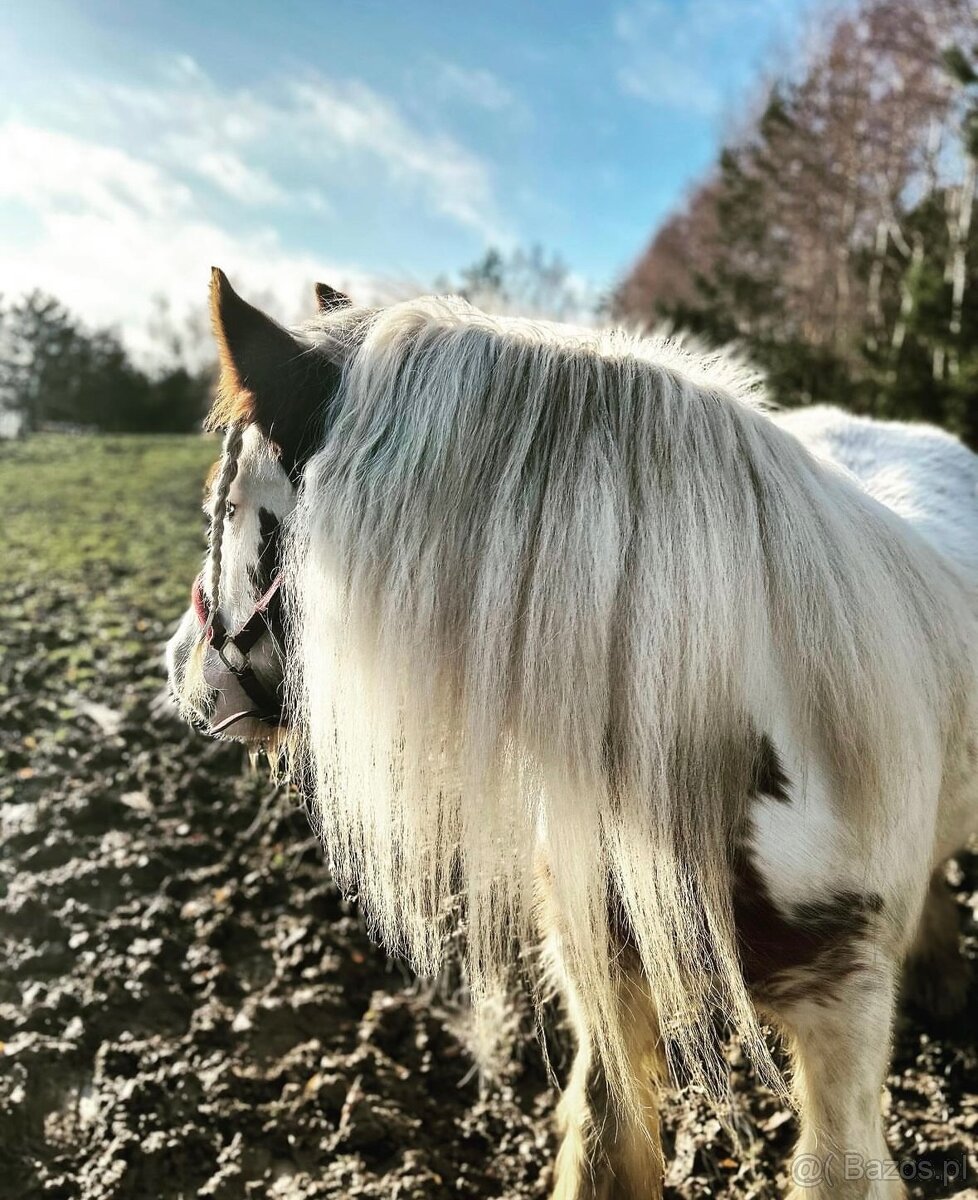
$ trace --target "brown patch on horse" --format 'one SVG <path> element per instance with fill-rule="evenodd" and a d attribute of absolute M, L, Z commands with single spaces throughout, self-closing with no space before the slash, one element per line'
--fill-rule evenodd
<path fill-rule="evenodd" d="M 730 861 L 731 881 L 731 911 L 735 936 L 745 980 L 758 1003 L 832 998 L 836 986 L 860 969 L 865 960 L 866 946 L 884 902 L 878 894 L 844 890 L 831 891 L 825 898 L 783 909 L 777 904 L 751 856 L 749 830 L 749 803 L 761 795 L 791 805 L 791 781 L 771 740 L 763 733 L 751 738 L 754 750 L 747 758 L 748 804 Z M 634 936 L 620 903 L 609 888 L 608 907 L 609 933 L 615 947 L 634 947 Z"/>
<path fill-rule="evenodd" d="M 837 986 L 862 968 L 876 921 L 883 909 L 883 899 L 876 893 L 841 889 L 830 892 L 825 898 L 783 909 L 776 904 L 751 855 L 749 832 L 749 803 L 762 795 L 784 804 L 792 804 L 791 782 L 774 744 L 767 735 L 758 733 L 751 736 L 750 747 L 742 758 L 747 770 L 740 784 L 748 789 L 747 805 L 730 860 L 731 908 L 735 937 L 745 980 L 757 1004 L 791 1002 L 808 998 L 816 1002 L 832 999 Z M 609 942 L 614 958 L 637 951 L 635 937 L 619 897 L 609 879 L 607 902 Z M 537 862 L 536 881 L 543 930 L 561 932 L 555 913 L 547 900 L 552 890 L 549 865 L 541 860 Z M 609 738 L 605 748 L 610 778 L 614 780 L 614 740 Z M 710 969 L 705 955 L 702 969 Z"/>
<path fill-rule="evenodd" d="M 256 597 L 261 597 L 268 591 L 279 569 L 281 525 L 277 517 L 264 507 L 259 507 L 260 540 L 257 560 L 248 567 L 249 577 Z"/>
<path fill-rule="evenodd" d="M 831 996 L 833 987 L 857 971 L 862 963 L 862 952 L 876 916 L 883 910 L 883 900 L 878 894 L 836 889 L 820 901 L 810 901 L 785 910 L 777 905 L 751 856 L 746 830 L 741 836 L 732 861 L 732 898 L 735 932 L 746 981 L 757 998 L 783 1001 Z M 753 797 L 762 795 L 790 805 L 790 781 L 768 736 L 760 735 L 753 774 Z"/>
<path fill-rule="evenodd" d="M 204 430 L 211 431 L 224 429 L 236 424 L 250 424 L 254 418 L 254 398 L 253 394 L 237 385 L 232 374 L 222 364 L 221 373 L 213 402 L 204 422 Z"/>
<path fill-rule="evenodd" d="M 254 396 L 242 385 L 240 373 L 234 358 L 225 324 L 225 289 L 230 290 L 229 280 L 219 268 L 212 267 L 209 297 L 209 310 L 212 331 L 217 345 L 220 370 L 219 379 L 214 401 L 204 423 L 204 429 L 217 430 L 239 423 L 249 423 L 253 415 Z"/>
<path fill-rule="evenodd" d="M 766 734 L 761 734 L 754 762 L 752 789 L 754 794 L 767 796 L 784 803 L 790 803 L 791 799 L 789 791 L 790 782 L 775 748 Z"/>
<path fill-rule="evenodd" d="M 271 349 L 286 349 L 286 353 L 291 352 L 292 339 L 285 330 L 237 295 L 223 271 L 213 266 L 211 273 L 209 304 L 212 329 L 218 349 L 220 368 L 220 377 L 216 397 L 205 423 L 206 429 L 220 429 L 239 423 L 251 423 L 256 417 L 256 377 L 261 375 L 261 355 Z"/>
<path fill-rule="evenodd" d="M 863 953 L 875 919 L 882 912 L 883 900 L 878 894 L 845 890 L 833 891 L 823 900 L 798 905 L 786 913 L 774 901 L 759 871 L 746 852 L 741 852 L 734 865 L 733 911 L 735 931 L 746 982 L 759 1001 L 795 1001 L 807 998 L 815 1000 L 832 998 L 834 987 L 858 971 L 864 963 Z"/>

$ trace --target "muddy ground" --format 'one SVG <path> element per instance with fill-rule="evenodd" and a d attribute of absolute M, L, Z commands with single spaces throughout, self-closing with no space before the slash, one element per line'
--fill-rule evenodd
<path fill-rule="evenodd" d="M 526 1035 L 496 1084 L 482 1088 L 466 1045 L 472 1036 L 449 988 L 420 984 L 370 944 L 355 906 L 336 893 L 296 798 L 245 771 L 240 750 L 202 740 L 159 709 L 160 648 L 177 607 L 164 581 L 168 561 L 147 556 L 136 588 L 131 564 L 121 552 L 60 580 L 45 572 L 14 572 L 0 629 L 0 965 L 0 1197 L 77 1200 L 271 1197 L 412 1200 L 464 1197 L 543 1198 L 548 1190 L 555 1094 L 536 1041 Z M 916 1198 L 978 1192 L 978 988 L 965 1018 L 944 1027 L 913 1013 L 900 1018 L 888 1127 L 894 1154 L 906 1162 Z M 774 1196 L 793 1137 L 793 1121 L 741 1072 L 742 1146 L 736 1148 L 693 1098 L 672 1098 L 667 1115 L 669 1197 Z M 965 855 L 955 876 L 965 954 L 978 957 L 978 856 Z M 555 1073 L 566 1073 L 568 1053 L 558 1029 L 547 1038 Z"/>

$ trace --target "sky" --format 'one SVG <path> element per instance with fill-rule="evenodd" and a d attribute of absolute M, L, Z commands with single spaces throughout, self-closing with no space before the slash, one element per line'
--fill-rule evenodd
<path fill-rule="evenodd" d="M 704 170 L 758 92 L 758 79 L 783 69 L 811 28 L 813 0 L 459 0 L 289 0 L 251 5 L 240 0 L 32 0 L 0 8 L 0 292 L 9 297 L 36 286 L 54 294 L 90 323 L 115 325 L 137 352 L 144 351 L 154 297 L 165 296 L 177 317 L 204 304 L 210 265 L 222 266 L 240 290 L 288 321 L 309 309 L 312 281 L 322 279 L 367 302 L 406 282 L 422 287 L 475 261 L 490 247 L 540 246 L 563 259 L 583 286 L 610 289 Z"/>

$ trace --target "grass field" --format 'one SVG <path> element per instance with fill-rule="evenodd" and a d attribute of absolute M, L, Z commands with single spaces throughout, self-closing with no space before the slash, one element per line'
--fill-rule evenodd
<path fill-rule="evenodd" d="M 160 649 L 173 622 L 181 615 L 203 553 L 202 482 L 220 447 L 217 439 L 198 436 L 87 436 L 41 435 L 23 442 L 0 444 L 0 493 L 5 499 L 0 561 L 7 591 L 6 620 L 0 628 L 0 650 L 10 659 L 0 675 L 0 698 L 24 687 L 50 696 L 66 714 L 66 696 L 83 683 L 90 699 L 110 703 L 122 690 L 158 690 L 164 685 Z M 26 664 L 16 653 L 25 640 L 34 640 L 38 653 Z"/>
<path fill-rule="evenodd" d="M 147 613 L 176 615 L 203 549 L 200 507 L 204 474 L 219 452 L 218 439 L 198 436 L 86 436 L 42 435 L 22 442 L 0 443 L 0 493 L 5 497 L 3 551 L 5 575 L 43 586 L 46 581 L 72 583 L 95 594 L 107 587 Z"/>

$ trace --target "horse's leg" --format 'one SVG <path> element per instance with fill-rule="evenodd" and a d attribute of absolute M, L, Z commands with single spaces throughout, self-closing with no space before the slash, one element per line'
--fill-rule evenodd
<path fill-rule="evenodd" d="M 564 977 L 561 983 L 578 1046 L 572 1072 L 558 1111 L 563 1137 L 555 1168 L 553 1200 L 652 1200 L 662 1194 L 662 1156 L 659 1138 L 658 1089 L 664 1074 L 657 1016 L 637 967 L 626 950 L 623 954 L 618 989 L 621 1023 L 626 1039 L 625 1050 L 633 1078 L 639 1081 L 642 1116 L 624 1111 L 617 1105 L 593 1048 L 590 1032 L 582 1016 L 572 984 Z"/>
<path fill-rule="evenodd" d="M 907 997 L 935 1017 L 944 1018 L 954 1016 L 965 1007 L 970 981 L 969 963 L 960 951 L 957 907 L 941 868 L 933 874 L 913 946 L 906 963 L 904 985 Z"/>
<path fill-rule="evenodd" d="M 562 1138 L 554 1170 L 553 1200 L 659 1200 L 662 1192 L 663 1165 L 659 1125 L 659 1089 L 667 1074 L 656 1009 L 635 955 L 622 937 L 616 961 L 616 1000 L 624 1051 L 639 1103 L 624 1109 L 618 1103 L 601 1064 L 575 979 L 561 950 L 561 924 L 546 856 L 541 850 L 536 863 L 537 922 L 550 980 L 561 996 L 576 1042 L 576 1058 L 558 1109 L 558 1121 Z"/>
<path fill-rule="evenodd" d="M 880 948 L 866 948 L 866 964 L 843 979 L 825 979 L 814 983 L 808 996 L 773 1006 L 787 1037 L 794 1061 L 794 1084 L 802 1129 L 789 1174 L 794 1185 L 790 1194 L 796 1200 L 891 1200 L 906 1194 L 885 1141 L 881 1107 L 882 1091 L 889 1063 L 891 1034 L 898 967 Z"/>

